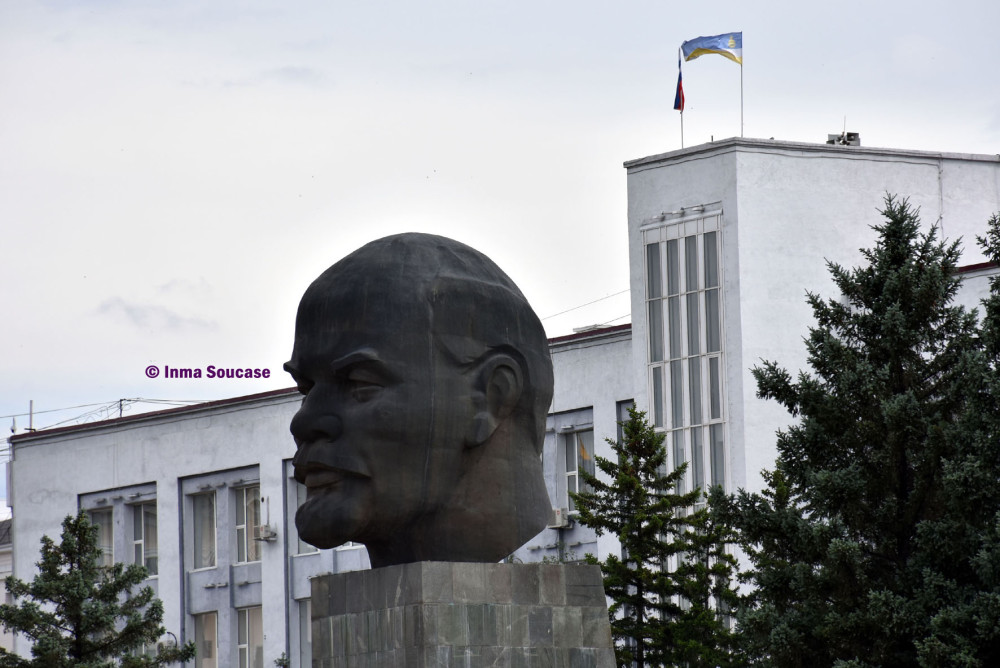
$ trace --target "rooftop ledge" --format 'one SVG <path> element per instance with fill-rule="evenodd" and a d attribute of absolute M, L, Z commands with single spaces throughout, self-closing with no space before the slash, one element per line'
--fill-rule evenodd
<path fill-rule="evenodd" d="M 916 158 L 930 161 L 951 160 L 1000 163 L 1000 154 L 978 154 L 941 152 L 859 146 L 849 146 L 821 143 L 795 142 L 767 139 L 733 137 L 624 162 L 625 169 L 640 171 L 658 164 L 681 160 L 690 156 L 737 151 L 742 151 L 785 154 L 806 153 L 819 153 L 846 157 L 871 158 L 881 157 L 888 158 Z"/>

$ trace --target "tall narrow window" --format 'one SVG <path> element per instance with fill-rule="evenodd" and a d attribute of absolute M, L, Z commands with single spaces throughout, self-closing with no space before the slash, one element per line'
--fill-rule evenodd
<path fill-rule="evenodd" d="M 216 523 L 215 492 L 204 494 L 197 494 L 192 497 L 193 507 L 193 518 L 194 534 L 193 538 L 194 556 L 194 569 L 212 567 L 216 566 Z"/>
<path fill-rule="evenodd" d="M 582 469 L 591 475 L 595 475 L 594 448 L 594 438 L 593 429 L 565 434 L 565 451 L 567 492 L 577 493 L 591 491 L 590 487 L 580 478 L 579 470 Z M 576 509 L 571 497 L 567 493 L 567 506 L 571 511 Z"/>
<path fill-rule="evenodd" d="M 258 485 L 236 489 L 236 520 L 237 561 L 241 563 L 260 560 L 260 544 L 259 540 L 260 534 L 260 489 Z"/>
<path fill-rule="evenodd" d="M 688 461 L 685 451 L 684 436 L 683 432 L 679 430 L 675 430 L 672 434 L 673 456 L 673 463 L 675 468 Z M 683 478 L 677 481 L 676 491 L 679 495 L 685 493 L 686 489 Z"/>
<path fill-rule="evenodd" d="M 196 668 L 218 668 L 217 612 L 211 612 L 194 615 L 196 656 L 195 661 Z"/>
<path fill-rule="evenodd" d="M 647 249 L 647 285 L 649 341 L 650 345 L 649 356 L 650 362 L 662 361 L 664 348 L 663 335 L 662 290 L 662 282 L 659 244 L 648 244 Z"/>
<path fill-rule="evenodd" d="M 264 668 L 263 655 L 262 607 L 241 608 L 237 612 L 237 622 L 238 626 L 237 641 L 239 668 Z"/>
<path fill-rule="evenodd" d="M 721 418 L 721 384 L 719 362 L 719 357 L 711 357 L 709 360 L 709 385 L 710 419 L 717 419 Z"/>
<path fill-rule="evenodd" d="M 113 513 L 111 508 L 88 511 L 90 522 L 98 527 L 98 544 L 101 550 L 101 565 L 106 566 L 111 566 L 114 562 L 113 545 Z"/>
<path fill-rule="evenodd" d="M 714 424 L 710 426 L 711 458 L 711 464 L 712 486 L 725 486 L 725 477 L 726 473 L 725 469 L 724 424 Z"/>
<path fill-rule="evenodd" d="M 157 525 L 156 502 L 138 504 L 131 507 L 133 524 L 133 562 L 145 566 L 150 576 L 158 575 L 158 556 Z"/>
<path fill-rule="evenodd" d="M 654 427 L 663 427 L 663 367 L 658 366 L 652 368 L 653 380 L 653 411 Z"/>
<path fill-rule="evenodd" d="M 703 488 L 724 482 L 726 477 L 724 344 L 722 291 L 724 269 L 720 262 L 722 255 L 722 217 L 717 205 L 706 205 L 700 217 L 680 216 L 670 222 L 642 229 L 646 268 L 646 308 L 650 323 L 651 342 L 662 358 L 649 356 L 651 412 L 655 428 L 668 432 L 673 467 L 688 461 L 686 480 L 678 484 L 679 491 L 689 485 Z M 654 332 L 653 314 L 658 316 Z"/>
<path fill-rule="evenodd" d="M 312 636 L 311 613 L 311 599 L 305 599 L 300 601 L 298 606 L 299 612 L 299 640 L 300 666 L 307 667 L 312 665 Z"/>

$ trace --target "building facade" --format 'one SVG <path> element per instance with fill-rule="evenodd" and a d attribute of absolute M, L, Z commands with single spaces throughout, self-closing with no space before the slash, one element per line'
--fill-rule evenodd
<path fill-rule="evenodd" d="M 14 436 L 9 490 L 17 538 L 12 550 L 13 571 L 21 578 L 31 579 L 43 535 L 58 536 L 63 517 L 83 508 L 97 525 L 105 562 L 143 563 L 151 573 L 147 582 L 163 602 L 165 628 L 182 642 L 195 641 L 198 653 L 195 668 L 269 668 L 283 653 L 294 667 L 311 666 L 310 581 L 314 576 L 370 568 L 367 552 L 362 545 L 352 544 L 320 551 L 297 538 L 294 512 L 305 499 L 305 488 L 292 478 L 291 460 L 296 448 L 287 429 L 302 400 L 295 388 L 101 422 Z M 519 561 L 577 560 L 600 549 L 593 532 L 574 523 L 567 492 L 581 489 L 576 466 L 593 464 L 595 440 L 615 432 L 618 407 L 631 401 L 627 370 L 631 354 L 630 327 L 626 325 L 576 334 L 550 342 L 557 387 L 545 437 L 544 470 L 553 508 L 553 525 L 510 557 Z M 15 649 L 26 655 L 30 651 L 22 639 Z"/>
<path fill-rule="evenodd" d="M 1000 158 L 740 139 L 733 139 L 627 162 L 632 325 L 591 329 L 549 341 L 556 382 L 542 457 L 553 514 L 551 525 L 510 556 L 515 561 L 571 561 L 620 553 L 618 542 L 577 524 L 569 492 L 585 489 L 578 469 L 595 471 L 595 456 L 611 457 L 610 446 L 630 405 L 636 404 L 666 437 L 669 464 L 689 462 L 685 486 L 761 489 L 760 470 L 774 466 L 775 432 L 790 420 L 779 405 L 758 400 L 750 368 L 762 359 L 774 360 L 793 371 L 807 367 L 802 339 L 812 321 L 805 291 L 836 297 L 824 260 L 850 266 L 860 262 L 859 248 L 870 246 L 886 192 L 910 197 L 928 228 L 935 224 L 947 238 L 964 238 L 967 264 L 960 302 L 975 307 L 997 269 L 985 263 L 973 241 L 993 212 L 1000 211 Z M 42 535 L 57 536 L 62 518 L 81 507 L 98 525 L 106 560 L 143 563 L 164 606 L 166 630 L 198 646 L 197 668 L 269 667 L 284 654 L 293 666 L 311 666 L 310 577 L 370 567 L 364 546 L 350 544 L 320 551 L 297 539 L 293 517 L 305 491 L 292 477 L 291 461 L 295 447 L 287 429 L 301 397 L 292 389 L 12 437 L 9 496 L 13 509 L 13 572 L 23 579 L 32 577 Z"/>
<path fill-rule="evenodd" d="M 774 360 L 794 373 L 807 367 L 803 339 L 813 321 L 805 298 L 807 290 L 829 298 L 838 298 L 825 263 L 829 260 L 848 267 L 861 262 L 860 248 L 872 246 L 876 235 L 870 227 L 882 221 L 879 210 L 887 193 L 909 198 L 927 230 L 936 225 L 943 238 L 964 240 L 963 261 L 970 265 L 959 301 L 973 308 L 986 293 L 993 268 L 985 267 L 974 237 L 984 234 L 989 215 L 1000 210 L 1000 156 L 952 154 L 736 138 L 626 162 L 633 336 L 633 387 L 636 401 L 667 436 L 669 462 L 689 461 L 687 486 L 724 485 L 727 490 L 763 488 L 762 469 L 774 467 L 776 430 L 788 424 L 789 417 L 777 403 L 758 401 L 751 369 L 762 360 Z"/>

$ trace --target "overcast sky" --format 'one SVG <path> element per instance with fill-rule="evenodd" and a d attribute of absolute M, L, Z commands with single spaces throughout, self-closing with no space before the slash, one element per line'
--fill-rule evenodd
<path fill-rule="evenodd" d="M 514 278 L 555 337 L 592 323 L 629 323 L 625 160 L 681 148 L 679 114 L 672 110 L 679 44 L 700 35 L 743 31 L 744 135 L 817 143 L 846 126 L 870 146 L 993 154 L 1000 152 L 1000 76 L 996 67 L 1000 2 L 955 0 L 918 10 L 912 2 L 567 2 L 521 1 L 323 2 L 64 1 L 30 2 L 0 1 L 0 330 L 0 415 L 42 411 L 135 398 L 183 400 L 231 397 L 291 385 L 280 367 L 290 354 L 295 306 L 306 285 L 326 267 L 369 240 L 406 230 L 451 235 L 487 253 Z M 705 56 L 684 65 L 686 146 L 740 134 L 740 66 L 719 56 Z M 271 369 L 270 380 L 148 380 L 143 371 L 150 364 L 178 367 L 241 366 Z M 35 415 L 35 427 L 46 427 L 88 412 L 88 407 Z"/>

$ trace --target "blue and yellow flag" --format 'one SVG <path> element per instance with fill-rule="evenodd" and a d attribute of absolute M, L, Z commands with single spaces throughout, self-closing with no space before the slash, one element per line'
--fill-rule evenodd
<path fill-rule="evenodd" d="M 735 32 L 720 35 L 697 38 L 683 42 L 681 46 L 683 60 L 689 61 L 705 54 L 718 54 L 730 59 L 742 65 L 742 32 Z"/>

